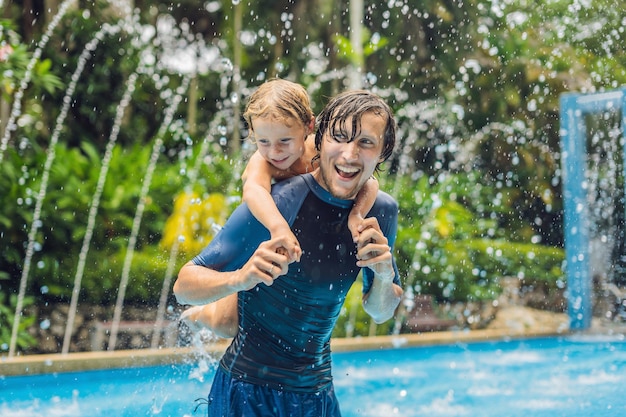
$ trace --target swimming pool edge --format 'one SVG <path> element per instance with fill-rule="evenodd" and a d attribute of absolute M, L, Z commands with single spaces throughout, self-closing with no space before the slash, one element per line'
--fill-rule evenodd
<path fill-rule="evenodd" d="M 158 365 L 187 362 L 193 357 L 201 353 L 219 358 L 228 345 L 230 340 L 223 339 L 200 348 L 196 347 L 181 347 L 109 351 L 81 352 L 62 354 L 23 355 L 10 358 L 6 356 L 0 357 L 0 377 L 7 376 L 30 375 L 89 370 Z M 462 330 L 381 336 L 346 338 L 334 338 L 331 342 L 332 352 L 343 352 L 433 345 L 529 338 L 564 336 L 569 335 L 569 331 L 558 332 L 553 330 L 539 331 L 515 331 L 507 330 Z"/>

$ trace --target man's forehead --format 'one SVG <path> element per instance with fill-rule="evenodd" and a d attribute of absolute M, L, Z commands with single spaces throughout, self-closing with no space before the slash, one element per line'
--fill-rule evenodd
<path fill-rule="evenodd" d="M 378 136 L 383 136 L 386 128 L 386 118 L 377 112 L 369 111 L 357 116 L 358 118 L 355 128 L 356 130 L 355 134 L 364 134 Z M 344 118 L 337 118 L 333 120 L 331 129 L 341 130 L 345 132 L 353 133 L 353 115 L 349 115 Z"/>
<path fill-rule="evenodd" d="M 351 128 L 353 122 L 353 118 L 357 116 L 357 127 L 361 127 L 363 125 L 363 121 L 367 119 L 369 121 L 374 118 L 377 118 L 386 123 L 386 118 L 384 114 L 373 110 L 361 113 L 355 116 L 350 114 L 351 115 L 340 115 L 336 111 L 332 118 L 332 124 L 336 129 L 337 127 L 344 128 Z"/>

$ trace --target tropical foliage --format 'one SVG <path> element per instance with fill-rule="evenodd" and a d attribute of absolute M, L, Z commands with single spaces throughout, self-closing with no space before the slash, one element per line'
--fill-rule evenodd
<path fill-rule="evenodd" d="M 412 291 L 432 294 L 440 301 L 490 300 L 498 295 L 498 277 L 515 276 L 562 286 L 563 239 L 558 110 L 560 94 L 571 91 L 592 92 L 618 88 L 626 82 L 623 21 L 626 5 L 619 2 L 558 0 L 531 2 L 525 0 L 458 2 L 436 0 L 364 1 L 359 49 L 350 36 L 350 1 L 179 1 L 143 0 L 131 14 L 103 0 L 73 2 L 41 50 L 36 49 L 54 13 L 62 2 L 49 0 L 42 2 L 5 1 L 0 22 L 0 137 L 6 137 L 0 150 L 0 283 L 3 294 L 18 293 L 31 231 L 35 231 L 27 292 L 36 302 L 69 299 L 81 254 L 87 257 L 80 299 L 103 304 L 114 300 L 129 249 L 129 237 L 138 226 L 127 303 L 156 304 L 172 250 L 178 250 L 177 266 L 211 238 L 211 225 L 221 223 L 239 195 L 239 175 L 249 149 L 240 115 L 242 102 L 255 86 L 273 76 L 293 79 L 308 87 L 316 110 L 320 110 L 329 95 L 350 87 L 357 72 L 362 86 L 378 92 L 394 107 L 399 125 L 399 144 L 380 178 L 382 186 L 399 200 L 401 209 L 396 254 L 405 281 Z M 103 169 L 107 170 L 92 237 L 85 253 L 90 212 Z M 32 60 L 32 73 L 21 98 L 17 95 Z M 22 107 L 13 127 L 6 129 L 11 110 Z M 64 103 L 70 103 L 65 119 L 57 120 Z M 58 144 L 49 143 L 55 129 L 60 133 Z M 31 13 L 21 14 L 25 4 L 31 4 Z M 44 168 L 53 154 L 48 175 Z"/>

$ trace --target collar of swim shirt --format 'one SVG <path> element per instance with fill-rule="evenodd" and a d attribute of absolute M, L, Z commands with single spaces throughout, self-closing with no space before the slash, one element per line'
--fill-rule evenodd
<path fill-rule="evenodd" d="M 304 174 L 303 178 L 314 194 L 321 200 L 325 202 L 339 207 L 346 208 L 350 208 L 353 204 L 355 200 L 345 200 L 334 197 L 315 180 L 312 174 Z"/>

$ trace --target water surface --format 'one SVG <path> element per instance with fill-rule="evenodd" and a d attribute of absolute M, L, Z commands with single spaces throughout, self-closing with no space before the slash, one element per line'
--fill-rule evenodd
<path fill-rule="evenodd" d="M 344 417 L 367 416 L 473 416 L 593 417 L 626 415 L 626 341 L 622 338 L 596 337 L 548 338 L 391 349 L 333 354 L 335 385 Z M 195 400 L 206 398 L 213 375 L 214 363 L 205 358 L 194 363 L 122 369 L 64 373 L 21 377 L 0 377 L 0 415 L 4 417 L 55 416 L 206 416 L 206 407 Z"/>

